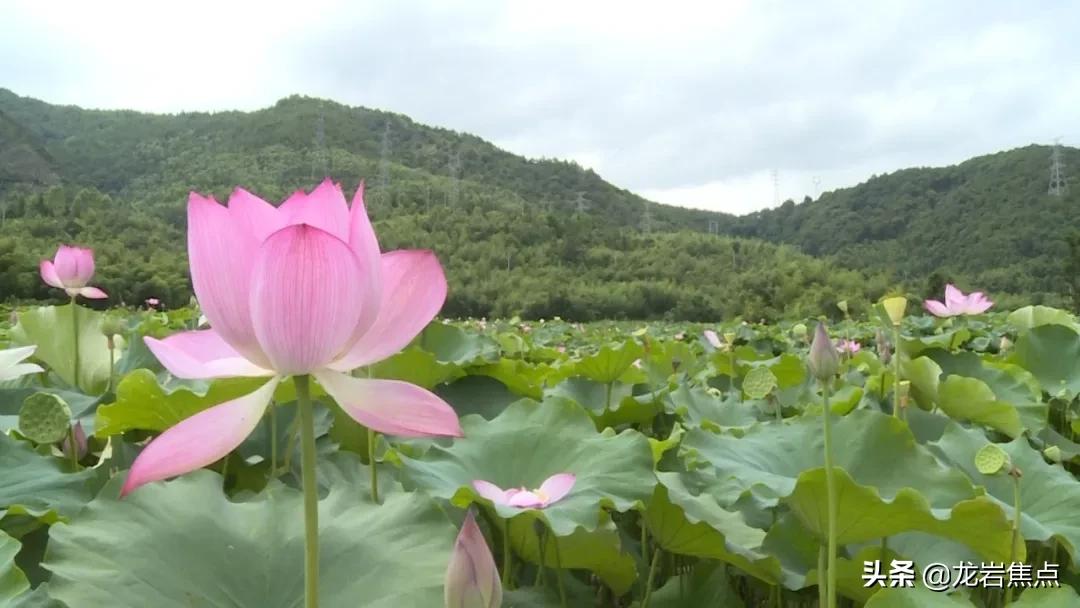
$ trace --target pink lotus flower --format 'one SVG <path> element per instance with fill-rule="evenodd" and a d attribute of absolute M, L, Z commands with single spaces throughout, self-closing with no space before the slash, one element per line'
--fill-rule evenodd
<path fill-rule="evenodd" d="M 64 245 L 60 245 L 52 261 L 42 260 L 39 266 L 40 276 L 45 283 L 53 287 L 64 289 L 69 296 L 73 298 L 80 295 L 92 299 L 103 299 L 108 297 L 106 293 L 95 287 L 87 286 L 95 271 L 93 251 L 90 249 Z"/>
<path fill-rule="evenodd" d="M 210 329 L 183 332 L 161 340 L 147 337 L 143 340 L 172 375 L 189 380 L 239 376 L 267 377 L 271 380 L 252 393 L 202 411 L 172 427 L 150 442 L 133 463 L 121 495 L 146 483 L 179 475 L 215 462 L 237 447 L 256 428 L 280 380 L 291 375 L 312 375 L 349 416 L 369 428 L 390 435 L 422 437 L 463 435 L 455 412 L 445 401 L 423 388 L 401 381 L 351 377 L 347 371 L 388 358 L 412 341 L 435 316 L 445 301 L 448 286 L 439 262 L 431 251 L 401 250 L 382 254 L 363 204 L 362 183 L 349 208 L 339 185 L 326 180 L 311 193 L 297 192 L 277 208 L 241 188 L 234 191 L 226 207 L 209 198 L 192 192 L 188 205 L 188 246 L 192 283 L 202 311 L 210 322 Z"/>
<path fill-rule="evenodd" d="M 837 342 L 836 348 L 842 353 L 847 353 L 853 355 L 857 353 L 861 350 L 861 345 L 859 342 L 851 340 L 842 339 Z"/>
<path fill-rule="evenodd" d="M 529 509 L 534 508 L 544 508 L 566 496 L 571 490 L 576 480 L 576 476 L 570 473 L 555 474 L 543 482 L 538 490 L 529 490 L 523 487 L 514 489 L 504 490 L 489 482 L 481 480 L 473 480 L 473 486 L 480 496 L 500 505 Z"/>
<path fill-rule="evenodd" d="M 952 284 L 947 284 L 945 294 L 945 303 L 935 300 L 925 300 L 924 307 L 932 314 L 939 317 L 947 317 L 979 314 L 989 309 L 994 304 L 981 292 L 974 292 L 966 296 Z"/>
<path fill-rule="evenodd" d="M 703 333 L 705 338 L 712 347 L 719 349 L 722 345 L 721 341 L 717 333 L 713 330 L 705 330 Z"/>
<path fill-rule="evenodd" d="M 476 523 L 473 511 L 470 509 L 455 543 L 446 574 L 444 588 L 445 608 L 499 608 L 502 604 L 503 589 L 494 559 L 481 531 Z"/>
<path fill-rule="evenodd" d="M 157 308 L 160 304 L 160 300 L 152 297 L 145 300 L 145 304 L 150 308 Z"/>

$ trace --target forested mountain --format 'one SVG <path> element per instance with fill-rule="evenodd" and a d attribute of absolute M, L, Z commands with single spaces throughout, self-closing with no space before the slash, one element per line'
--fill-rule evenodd
<path fill-rule="evenodd" d="M 833 302 L 877 299 L 899 277 L 921 293 L 934 269 L 982 288 L 1005 291 L 1054 291 L 1030 269 L 1040 264 L 1057 272 L 1063 243 L 1057 236 L 1068 201 L 1036 196 L 1035 164 L 1042 163 L 1044 179 L 1047 149 L 1032 148 L 974 160 L 955 168 L 906 170 L 810 201 L 744 217 L 659 205 L 618 188 L 571 162 L 523 159 L 471 135 L 420 125 L 401 115 L 293 96 L 261 111 L 158 115 L 52 105 L 0 89 L 0 300 L 55 298 L 34 273 L 38 259 L 50 256 L 58 242 L 80 243 L 98 250 L 99 284 L 117 300 L 135 304 L 152 295 L 179 306 L 190 298 L 185 255 L 185 202 L 191 189 L 224 199 L 238 184 L 275 203 L 298 188 L 310 189 L 328 174 L 350 189 L 365 178 L 368 205 L 384 248 L 427 247 L 438 252 L 452 284 L 446 315 L 599 318 L 672 318 L 704 320 L 741 315 L 755 319 L 836 311 Z M 706 234 L 710 223 L 734 238 Z M 1030 156 L 1022 168 L 1012 156 Z M 815 260 L 797 249 L 828 258 Z"/>
<path fill-rule="evenodd" d="M 1080 225 L 1080 149 L 1061 147 L 1060 156 L 1067 179 L 1072 174 L 1072 185 L 1063 196 L 1048 195 L 1052 147 L 1035 145 L 975 158 L 957 165 L 940 168 L 912 168 L 873 178 L 858 186 L 826 193 L 817 200 L 795 204 L 789 201 L 779 207 L 737 218 L 723 227 L 728 234 L 790 244 L 813 256 L 825 256 L 844 267 L 890 273 L 897 279 L 919 288 L 951 279 L 988 292 L 1024 294 L 1036 302 L 1060 300 L 1077 278 L 1067 271 L 1070 256 L 1069 237 Z"/>

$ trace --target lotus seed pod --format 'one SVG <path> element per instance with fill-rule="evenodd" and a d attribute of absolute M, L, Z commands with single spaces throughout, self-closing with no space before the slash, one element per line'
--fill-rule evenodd
<path fill-rule="evenodd" d="M 724 332 L 723 337 L 725 342 L 725 346 L 729 349 L 733 347 L 737 336 L 735 332 Z"/>
<path fill-rule="evenodd" d="M 888 315 L 894 326 L 900 326 L 905 313 L 907 304 L 907 299 L 900 296 L 884 299 L 882 303 Z"/>
<path fill-rule="evenodd" d="M 71 411 L 67 403 L 58 396 L 50 393 L 39 392 L 31 395 L 24 400 L 20 409 L 18 426 L 19 432 L 37 444 L 49 444 L 59 442 L 67 436 L 71 418 Z"/>
<path fill-rule="evenodd" d="M 123 334 L 125 329 L 123 321 L 115 317 L 109 316 L 104 319 L 101 326 L 102 333 L 107 337 L 111 338 L 111 337 Z"/>
<path fill-rule="evenodd" d="M 1005 470 L 1010 467 L 1010 460 L 1008 454 L 997 444 L 990 443 L 979 449 L 975 456 L 975 465 L 977 470 L 984 475 L 995 475 Z"/>
<path fill-rule="evenodd" d="M 808 366 L 812 375 L 820 381 L 825 381 L 834 377 L 838 373 L 840 361 L 838 352 L 829 337 L 824 324 L 818 323 L 808 357 Z"/>
<path fill-rule="evenodd" d="M 796 323 L 792 328 L 792 334 L 800 340 L 804 340 L 807 338 L 808 332 L 807 326 L 803 323 Z"/>
<path fill-rule="evenodd" d="M 752 399 L 764 399 L 777 385 L 777 378 L 769 368 L 765 366 L 759 366 L 751 369 L 746 375 L 744 379 L 742 388 L 746 395 Z"/>

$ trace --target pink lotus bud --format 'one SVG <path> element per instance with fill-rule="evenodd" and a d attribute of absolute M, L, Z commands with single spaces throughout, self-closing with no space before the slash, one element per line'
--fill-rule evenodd
<path fill-rule="evenodd" d="M 837 374 L 839 367 L 839 357 L 836 349 L 830 340 L 824 324 L 818 323 L 808 358 L 808 366 L 813 376 L 822 382 L 830 379 Z"/>
<path fill-rule="evenodd" d="M 69 296 L 74 297 L 80 295 L 87 298 L 96 299 L 103 299 L 109 297 L 103 291 L 97 288 L 87 286 L 95 271 L 94 255 L 91 249 L 60 245 L 52 261 L 44 260 L 40 262 L 39 269 L 42 280 L 47 284 L 53 287 L 64 289 Z"/>
<path fill-rule="evenodd" d="M 503 590 L 494 559 L 480 529 L 476 523 L 473 512 L 470 508 L 455 544 L 446 575 L 444 589 L 445 608 L 499 608 L 502 603 Z"/>
<path fill-rule="evenodd" d="M 80 421 L 75 423 L 72 429 L 75 443 L 74 448 L 76 451 L 78 461 L 85 457 L 88 451 L 88 440 Z M 71 438 L 70 436 L 63 439 L 61 449 L 66 457 L 70 458 L 73 450 Z"/>

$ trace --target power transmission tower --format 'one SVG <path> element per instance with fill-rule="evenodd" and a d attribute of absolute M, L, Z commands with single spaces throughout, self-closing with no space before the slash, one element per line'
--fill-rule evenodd
<path fill-rule="evenodd" d="M 451 154 L 448 165 L 448 173 L 451 179 L 451 188 L 448 194 L 448 204 L 455 205 L 458 201 L 460 193 L 460 182 L 461 162 L 459 149 L 455 148 Z"/>
<path fill-rule="evenodd" d="M 815 200 L 819 198 L 821 193 L 820 184 L 821 184 L 821 180 L 820 176 L 814 176 L 812 181 L 814 186 L 814 198 Z"/>
<path fill-rule="evenodd" d="M 779 172 L 777 169 L 773 169 L 771 173 L 773 184 L 774 206 L 779 205 L 780 200 L 779 187 Z"/>
<path fill-rule="evenodd" d="M 1061 156 L 1060 138 L 1056 138 L 1054 146 L 1051 156 L 1051 161 L 1050 178 L 1048 191 L 1048 195 L 1060 197 L 1064 195 L 1068 190 L 1063 168 L 1063 162 Z"/>
<path fill-rule="evenodd" d="M 574 203 L 576 214 L 585 214 L 589 209 L 590 205 L 583 191 L 577 191 Z"/>
<path fill-rule="evenodd" d="M 651 204 L 646 200 L 641 219 L 641 230 L 646 233 L 651 233 L 653 223 L 651 209 Z"/>
<path fill-rule="evenodd" d="M 719 236 L 720 231 L 719 228 L 719 224 L 718 220 L 708 220 L 708 228 L 709 234 L 711 234 Z"/>

